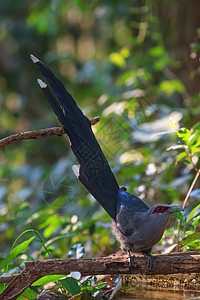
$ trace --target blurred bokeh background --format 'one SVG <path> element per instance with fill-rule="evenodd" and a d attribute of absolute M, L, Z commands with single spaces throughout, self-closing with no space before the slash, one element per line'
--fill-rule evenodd
<path fill-rule="evenodd" d="M 102 119 L 93 129 L 112 167 L 120 186 L 126 185 L 129 192 L 139 196 L 150 205 L 161 202 L 182 204 L 189 187 L 195 175 L 194 166 L 189 162 L 175 164 L 179 150 L 165 151 L 177 141 L 177 134 L 159 134 L 160 132 L 173 131 L 168 120 L 177 120 L 177 126 L 191 128 L 199 121 L 200 109 L 200 75 L 199 70 L 200 2 L 196 0 L 123 0 L 98 0 L 88 1 L 74 0 L 66 1 L 52 0 L 48 1 L 9 0 L 0 2 L 0 138 L 19 132 L 56 126 L 58 122 L 35 80 L 41 76 L 29 57 L 31 53 L 41 59 L 62 81 L 89 118 L 99 115 Z M 0 151 L 0 255 L 5 256 L 9 251 L 15 239 L 25 230 L 33 227 L 39 231 L 53 257 L 67 257 L 71 247 L 79 243 L 84 246 L 86 256 L 105 255 L 118 250 L 118 245 L 110 230 L 110 218 L 75 178 L 71 168 L 76 161 L 71 151 L 67 140 L 62 137 L 50 137 L 43 139 L 24 141 L 10 145 Z M 29 259 L 45 256 L 41 243 L 33 242 L 29 251 Z M 193 201 L 199 201 L 200 195 L 198 191 Z M 29 237 L 28 232 L 21 240 Z"/>

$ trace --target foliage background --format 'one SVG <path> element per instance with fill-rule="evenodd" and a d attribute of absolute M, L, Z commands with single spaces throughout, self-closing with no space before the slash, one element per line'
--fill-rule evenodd
<path fill-rule="evenodd" d="M 167 153 L 166 149 L 177 142 L 177 134 L 156 135 L 160 132 L 172 130 L 169 126 L 169 117 L 176 119 L 180 127 L 185 126 L 190 128 L 199 121 L 200 106 L 199 73 L 199 35 L 200 5 L 199 1 L 175 0 L 91 1 L 72 0 L 68 1 L 18 1 L 9 0 L 0 2 L 0 106 L 1 110 L 0 125 L 0 134 L 2 138 L 14 133 L 56 126 L 57 121 L 39 87 L 36 82 L 38 71 L 29 58 L 31 53 L 38 57 L 54 71 L 64 84 L 88 117 L 99 115 L 102 121 L 94 127 L 95 133 L 112 167 L 120 186 L 125 185 L 130 193 L 134 193 L 151 205 L 161 202 L 182 204 L 189 187 L 195 175 L 195 171 L 191 163 L 181 162 L 175 164 L 179 152 L 175 150 Z M 65 138 L 51 137 L 43 139 L 26 141 L 10 145 L 0 152 L 1 175 L 0 190 L 0 257 L 7 255 L 14 241 L 23 231 L 32 227 L 39 231 L 53 257 L 67 257 L 72 246 L 81 243 L 85 249 L 85 256 L 105 255 L 117 250 L 119 246 L 110 231 L 110 218 L 80 184 L 73 174 L 71 167 L 76 161 Z M 40 258 L 47 255 L 40 243 L 33 242 L 27 254 L 29 259 Z M 173 241 L 170 233 L 156 250 L 164 250 Z M 198 204 L 200 197 L 198 181 L 195 187 L 196 193 L 188 205 Z M 193 159 L 197 167 L 199 158 L 196 154 Z M 30 238 L 28 233 L 21 240 Z M 22 263 L 27 256 L 20 256 Z"/>

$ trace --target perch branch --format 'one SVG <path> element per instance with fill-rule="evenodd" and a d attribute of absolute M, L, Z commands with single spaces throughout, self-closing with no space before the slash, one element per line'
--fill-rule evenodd
<path fill-rule="evenodd" d="M 49 128 L 38 130 L 34 130 L 20 133 L 9 136 L 0 140 L 0 149 L 6 147 L 6 146 L 15 142 L 24 140 L 33 139 L 42 138 L 50 136 L 54 136 L 54 135 L 58 136 L 62 136 L 66 133 L 65 132 L 63 127 L 52 127 L 54 128 Z M 91 119 L 90 120 L 91 125 L 94 125 L 100 121 L 100 117 L 95 117 Z"/>
<path fill-rule="evenodd" d="M 113 255 L 108 257 L 104 257 L 89 259 L 52 259 L 40 261 L 29 262 L 25 263 L 25 268 L 22 273 L 15 277 L 0 295 L 0 300 L 14 300 L 27 288 L 35 281 L 46 275 L 54 275 L 52 274 L 66 275 L 74 271 L 79 271 L 82 276 L 104 274 L 146 274 L 150 275 L 167 274 L 175 274 L 180 273 L 184 274 L 189 273 L 200 273 L 200 252 L 186 252 L 182 253 L 178 253 L 163 255 L 153 255 L 153 266 L 151 271 L 148 270 L 146 258 L 139 256 L 134 257 L 134 268 L 130 269 L 129 258 L 122 256 L 117 256 Z"/>

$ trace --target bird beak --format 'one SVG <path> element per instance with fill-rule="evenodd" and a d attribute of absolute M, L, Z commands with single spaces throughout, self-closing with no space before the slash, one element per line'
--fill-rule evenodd
<path fill-rule="evenodd" d="M 168 211 L 170 214 L 176 212 L 185 210 L 183 208 L 177 205 L 171 205 L 170 209 Z"/>

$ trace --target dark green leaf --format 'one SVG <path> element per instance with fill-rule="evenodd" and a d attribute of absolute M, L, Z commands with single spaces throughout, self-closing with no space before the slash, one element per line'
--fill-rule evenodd
<path fill-rule="evenodd" d="M 174 215 L 173 216 L 178 219 L 183 223 L 184 223 L 184 219 L 182 213 L 180 212 L 176 212 L 172 214 Z"/>
<path fill-rule="evenodd" d="M 79 285 L 78 286 L 78 282 L 73 278 L 70 277 L 66 278 L 62 280 L 61 281 L 63 285 L 68 292 L 73 295 L 79 294 L 81 291 L 81 289 Z"/>

